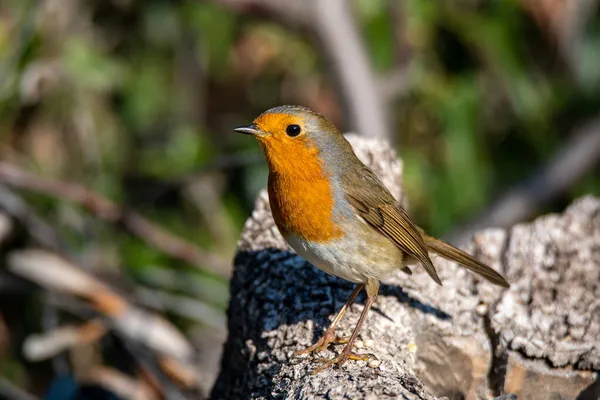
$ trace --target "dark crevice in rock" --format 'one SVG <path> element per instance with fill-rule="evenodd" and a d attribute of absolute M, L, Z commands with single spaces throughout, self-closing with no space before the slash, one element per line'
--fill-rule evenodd
<path fill-rule="evenodd" d="M 490 365 L 487 378 L 489 387 L 495 397 L 503 394 L 506 376 L 508 357 L 507 352 L 500 345 L 500 334 L 493 329 L 489 314 L 486 314 L 483 319 L 483 323 L 486 334 L 490 342 L 490 346 L 492 359 Z"/>
<path fill-rule="evenodd" d="M 576 400 L 595 400 L 600 399 L 600 373 L 599 373 L 594 383 L 593 383 L 588 387 L 582 391 L 580 393 L 577 397 Z"/>

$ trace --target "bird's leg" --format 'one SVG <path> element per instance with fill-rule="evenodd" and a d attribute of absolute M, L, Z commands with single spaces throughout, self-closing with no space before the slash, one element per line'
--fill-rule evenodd
<path fill-rule="evenodd" d="M 313 374 L 320 372 L 327 368 L 336 364 L 340 366 L 349 359 L 360 360 L 367 360 L 369 355 L 359 355 L 352 352 L 352 347 L 364 322 L 373 303 L 375 302 L 379 288 L 379 281 L 369 279 L 366 284 L 367 299 L 363 310 L 348 342 L 342 351 L 338 356 L 331 360 L 327 359 L 319 360 L 323 363 L 313 371 Z"/>
<path fill-rule="evenodd" d="M 315 351 L 319 352 L 327 348 L 328 345 L 333 342 L 343 343 L 347 342 L 342 339 L 338 339 L 335 334 L 335 328 L 344 315 L 347 310 L 352 304 L 359 293 L 366 284 L 360 283 L 356 287 L 349 297 L 347 301 L 334 318 L 332 322 L 321 338 L 314 344 L 306 349 L 300 350 L 295 353 L 297 355 L 307 354 Z"/>

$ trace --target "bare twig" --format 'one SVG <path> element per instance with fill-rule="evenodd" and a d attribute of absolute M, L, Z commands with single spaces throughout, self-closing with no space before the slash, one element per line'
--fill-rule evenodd
<path fill-rule="evenodd" d="M 173 257 L 202 269 L 210 271 L 224 277 L 228 277 L 230 270 L 230 265 L 219 257 L 209 252 L 202 250 L 192 243 L 165 230 L 134 211 L 128 211 L 101 195 L 76 183 L 41 178 L 8 163 L 2 162 L 0 166 L 0 182 L 19 188 L 37 192 L 71 201 L 84 207 L 96 216 L 110 222 L 122 224 L 129 232 L 165 253 Z"/>
<path fill-rule="evenodd" d="M 532 216 L 539 208 L 570 188 L 597 165 L 600 160 L 600 117 L 577 129 L 569 139 L 549 162 L 527 179 L 510 190 L 479 216 L 473 220 L 449 235 L 449 239 L 456 243 L 465 243 L 475 231 L 488 227 L 496 227 L 507 228 Z"/>

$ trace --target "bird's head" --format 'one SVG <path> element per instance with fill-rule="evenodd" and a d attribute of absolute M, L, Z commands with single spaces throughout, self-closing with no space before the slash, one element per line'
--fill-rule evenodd
<path fill-rule="evenodd" d="M 255 136 L 260 143 L 265 153 L 271 173 L 293 173 L 298 176 L 299 170 L 306 170 L 307 174 L 322 168 L 325 163 L 330 171 L 335 168 L 347 158 L 348 152 L 353 155 L 352 148 L 337 128 L 323 116 L 305 107 L 286 105 L 269 109 L 254 120 L 252 124 L 235 128 L 234 131 Z"/>

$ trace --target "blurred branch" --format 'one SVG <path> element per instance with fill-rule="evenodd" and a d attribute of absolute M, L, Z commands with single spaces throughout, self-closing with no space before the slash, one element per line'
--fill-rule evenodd
<path fill-rule="evenodd" d="M 180 384 L 188 388 L 196 388 L 198 384 L 195 367 L 189 364 L 184 364 L 171 357 L 154 353 L 152 349 L 145 346 L 134 338 L 123 334 L 117 330 L 111 331 L 120 341 L 139 368 L 139 372 L 143 376 L 145 381 L 150 382 L 156 390 L 163 393 L 163 398 L 169 400 L 183 399 L 181 388 L 176 384 Z M 99 315 L 90 309 L 88 305 L 81 300 L 73 297 L 61 296 L 52 296 L 52 304 L 80 318 L 88 320 L 98 319 Z M 102 322 L 111 322 L 106 320 Z"/>
<path fill-rule="evenodd" d="M 40 334 L 36 334 L 28 336 L 23 344 L 23 353 L 28 360 L 35 361 L 41 361 L 52 357 L 72 347 L 80 346 L 89 343 L 95 342 L 106 333 L 106 329 L 100 321 L 96 320 L 91 320 L 79 325 L 68 325 L 57 328 L 54 330 Z"/>
<path fill-rule="evenodd" d="M 76 327 L 62 327 L 42 335 L 30 336 L 25 343 L 25 354 L 36 359 L 50 357 L 63 350 L 84 343 L 94 342 L 104 335 L 106 327 L 101 323 L 105 323 L 116 333 L 133 346 L 138 343 L 157 353 L 158 363 L 168 375 L 189 387 L 197 386 L 192 362 L 195 356 L 194 348 L 183 335 L 168 321 L 162 317 L 139 308 L 88 273 L 64 259 L 47 251 L 29 249 L 10 253 L 7 258 L 9 270 L 16 275 L 27 279 L 52 292 L 87 300 L 96 311 L 105 316 L 106 320 L 95 319 Z"/>
<path fill-rule="evenodd" d="M 48 304 L 68 311 L 84 319 L 101 321 L 127 344 L 132 356 L 141 367 L 161 382 L 161 387 L 167 399 L 183 399 L 177 387 L 164 376 L 165 375 L 189 387 L 196 386 L 198 382 L 191 364 L 195 355 L 194 350 L 185 337 L 163 318 L 140 309 L 80 267 L 48 251 L 30 249 L 10 252 L 7 257 L 8 270 L 17 276 L 12 280 L 22 278 L 46 289 L 48 293 L 58 295 L 49 297 Z M 0 207 L 22 224 L 29 235 L 39 244 L 69 254 L 60 235 L 29 209 L 26 203 L 4 186 L 0 184 Z M 40 341 L 60 347 L 51 351 L 43 349 L 47 356 L 51 356 L 62 349 L 84 343 L 101 336 L 103 329 L 99 329 L 94 325 L 85 324 L 75 329 L 65 329 L 59 328 L 38 336 L 29 338 L 27 352 L 40 356 Z M 143 344 L 152 354 L 142 348 L 139 344 Z M 98 319 L 101 315 L 106 318 Z"/>
<path fill-rule="evenodd" d="M 190 183 L 198 177 L 211 172 L 251 166 L 261 164 L 264 162 L 264 154 L 254 151 L 247 151 L 237 153 L 220 155 L 200 167 L 176 180 L 177 183 L 181 185 Z"/>
<path fill-rule="evenodd" d="M 187 318 L 198 321 L 222 333 L 226 333 L 226 321 L 223 313 L 208 304 L 196 299 L 190 297 L 179 295 L 175 295 L 162 291 L 140 287 L 136 291 L 136 296 L 147 306 L 163 311 L 168 311 Z"/>
<path fill-rule="evenodd" d="M 157 359 L 138 343 L 128 338 L 124 337 L 123 343 L 126 349 L 135 357 L 136 361 L 140 367 L 141 372 L 146 381 L 162 393 L 165 400 L 185 400 L 188 398 L 178 386 L 167 377 L 175 378 L 180 383 L 185 384 L 186 380 L 191 376 L 195 382 L 196 378 L 194 368 L 184 368 L 185 373 L 181 375 L 182 369 L 169 369 L 171 365 L 164 362 L 164 359 Z M 183 366 L 183 364 L 178 365 Z"/>
<path fill-rule="evenodd" d="M 351 123 L 351 129 L 362 135 L 393 142 L 394 138 L 390 128 L 387 104 L 380 94 L 376 79 L 372 69 L 366 47 L 350 8 L 350 3 L 346 0 L 313 0 L 315 5 L 313 17 L 314 29 L 323 46 L 326 57 L 330 58 L 333 69 L 333 76 L 339 79 L 339 89 L 346 107 L 347 115 Z"/>
<path fill-rule="evenodd" d="M 225 284 L 218 284 L 214 280 L 198 279 L 189 271 L 162 268 L 148 266 L 139 272 L 136 278 L 143 286 L 151 288 L 175 293 L 179 293 L 183 295 L 188 295 L 193 298 L 203 300 L 208 300 L 213 304 L 219 304 L 225 306 L 229 300 L 229 295 Z"/>
<path fill-rule="evenodd" d="M 332 69 L 332 75 L 338 84 L 338 89 L 353 131 L 363 135 L 393 142 L 395 138 L 390 128 L 386 95 L 381 95 L 378 82 L 372 69 L 366 47 L 350 8 L 351 4 L 345 0 L 314 0 L 302 2 L 267 0 L 213 0 L 238 12 L 251 12 L 268 14 L 286 23 L 306 28 L 316 36 L 324 54 L 330 61 Z"/>
<path fill-rule="evenodd" d="M 24 225 L 25 225 L 29 235 L 39 244 L 50 249 L 63 252 L 66 251 L 66 245 L 51 227 L 34 213 L 23 200 L 4 185 L 0 184 L 0 209 L 1 209 Z"/>
<path fill-rule="evenodd" d="M 159 398 L 154 392 L 151 387 L 141 380 L 137 380 L 127 376 L 115 369 L 102 366 L 96 366 L 86 376 L 83 381 L 88 384 L 95 384 L 106 388 L 117 395 L 121 398 L 133 400 L 154 400 Z"/>
<path fill-rule="evenodd" d="M 127 211 L 101 195 L 75 183 L 48 179 L 44 179 L 8 163 L 0 162 L 0 181 L 17 188 L 24 189 L 71 201 L 80 205 L 99 218 L 103 219 L 115 224 L 121 224 L 128 231 L 166 254 L 202 269 L 210 271 L 222 277 L 228 278 L 230 270 L 230 264 L 211 253 L 202 250 L 192 243 L 167 231 L 163 228 L 153 223 L 138 213 L 131 211 Z"/>
<path fill-rule="evenodd" d="M 408 71 L 409 67 L 402 67 L 394 70 L 385 75 L 379 77 L 378 81 L 379 91 L 382 97 L 389 102 L 396 100 L 406 94 L 410 88 L 410 83 L 408 77 Z"/>
<path fill-rule="evenodd" d="M 0 398 L 6 400 L 36 400 L 36 397 L 18 388 L 13 385 L 5 378 L 0 376 Z"/>
<path fill-rule="evenodd" d="M 150 348 L 160 353 L 182 360 L 190 360 L 193 356 L 193 349 L 185 337 L 168 321 L 157 315 L 151 314 L 137 307 L 115 292 L 108 286 L 77 266 L 62 258 L 49 252 L 41 250 L 29 249 L 11 252 L 8 256 L 8 266 L 10 271 L 15 274 L 31 281 L 50 291 L 84 299 L 90 302 L 96 310 L 108 317 L 111 323 L 112 327 L 126 336 L 143 343 Z"/>
<path fill-rule="evenodd" d="M 14 226 L 13 218 L 26 226 L 26 229 L 31 237 L 40 244 L 56 251 L 66 251 L 67 247 L 64 241 L 57 235 L 55 231 L 34 213 L 29 208 L 25 202 L 4 185 L 0 185 L 0 207 L 4 212 L 1 214 L 9 218 L 9 225 Z M 42 326 L 44 331 L 52 331 L 57 327 L 58 321 L 57 309 L 47 302 L 43 301 L 42 310 Z M 15 291 L 28 289 L 27 282 L 18 279 L 9 275 L 9 279 L 4 281 L 2 286 L 9 286 L 5 289 Z M 56 374 L 65 374 L 69 369 L 68 364 L 64 358 L 60 357 L 56 357 L 52 359 L 52 365 Z M 12 228 L 6 233 L 9 237 L 14 229 Z"/>
<path fill-rule="evenodd" d="M 0 245 L 10 236 L 13 230 L 13 224 L 11 219 L 6 213 L 0 212 Z"/>
<path fill-rule="evenodd" d="M 449 235 L 449 240 L 455 243 L 463 243 L 470 239 L 475 231 L 489 227 L 496 227 L 507 228 L 532 216 L 542 206 L 566 191 L 600 163 L 600 117 L 597 118 L 577 129 L 552 159 L 530 177 L 509 190 L 478 217 Z"/>
<path fill-rule="evenodd" d="M 176 178 L 167 181 L 161 186 L 151 190 L 146 194 L 143 201 L 136 203 L 138 206 L 144 204 L 150 204 L 156 201 L 160 198 L 168 193 L 174 192 L 191 185 L 197 180 L 210 173 L 217 171 L 222 171 L 262 164 L 264 161 L 264 156 L 260 152 L 242 152 L 217 156 L 212 160 L 190 172 Z"/>

